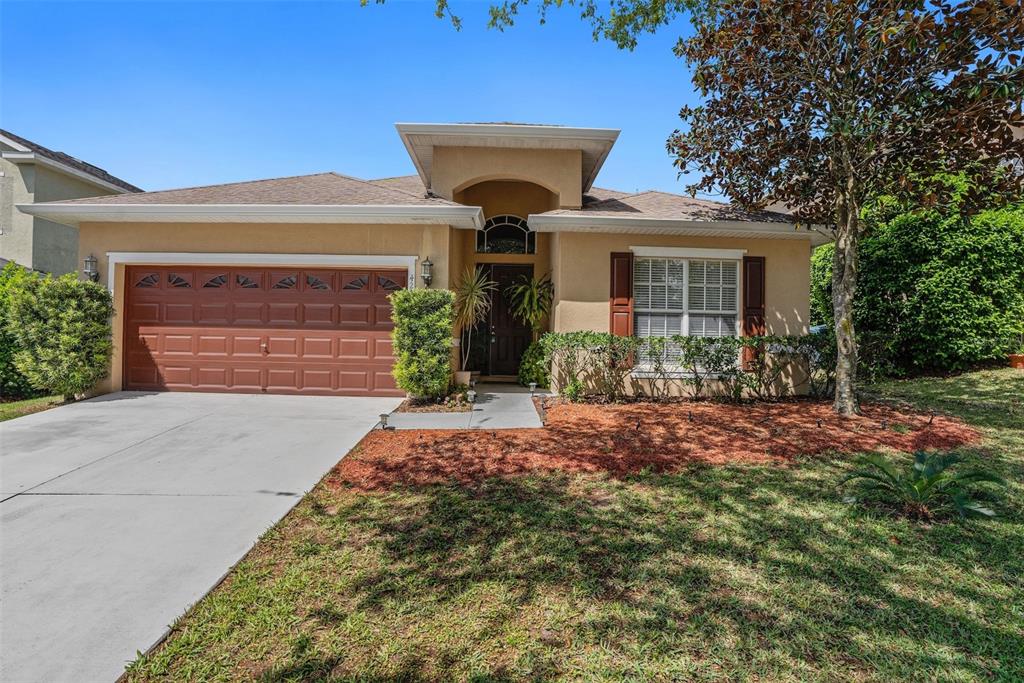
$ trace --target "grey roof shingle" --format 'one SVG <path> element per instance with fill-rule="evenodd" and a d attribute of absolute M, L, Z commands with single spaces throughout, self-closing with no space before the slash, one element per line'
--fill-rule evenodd
<path fill-rule="evenodd" d="M 793 223 L 793 217 L 786 214 L 770 211 L 747 211 L 729 204 L 658 191 L 647 191 L 634 194 L 623 194 L 585 203 L 581 209 L 556 209 L 539 215 L 548 216 L 608 217 L 675 220 L 702 222 L 729 221 Z"/>
<path fill-rule="evenodd" d="M 231 205 L 379 205 L 423 206 L 458 205 L 443 199 L 417 196 L 406 191 L 332 172 L 308 175 L 158 191 L 127 195 L 71 200 L 60 203 L 67 204 L 141 204 L 200 205 L 224 204 Z"/>
<path fill-rule="evenodd" d="M 93 176 L 108 183 L 115 185 L 130 192 L 142 192 L 141 188 L 131 184 L 124 180 L 114 176 L 105 170 L 94 165 L 62 152 L 56 151 L 34 142 L 28 140 L 8 131 L 0 129 L 0 134 L 26 147 L 36 154 Z"/>

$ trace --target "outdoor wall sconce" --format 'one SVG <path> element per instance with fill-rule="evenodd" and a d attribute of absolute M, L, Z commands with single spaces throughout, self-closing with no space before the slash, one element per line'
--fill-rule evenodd
<path fill-rule="evenodd" d="M 91 254 L 84 258 L 84 264 L 83 273 L 91 282 L 97 282 L 99 278 L 98 263 L 98 259 L 93 255 Z"/>
<path fill-rule="evenodd" d="M 421 278 L 426 286 L 429 287 L 432 281 L 432 276 L 433 264 L 428 257 L 421 263 Z"/>

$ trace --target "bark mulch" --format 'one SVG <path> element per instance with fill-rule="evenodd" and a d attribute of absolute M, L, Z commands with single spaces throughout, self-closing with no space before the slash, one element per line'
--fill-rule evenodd
<path fill-rule="evenodd" d="M 952 418 L 876 404 L 863 405 L 861 417 L 838 418 L 828 402 L 795 401 L 791 402 L 730 405 L 713 403 L 637 404 L 558 404 L 549 409 L 544 429 L 495 430 L 425 430 L 373 431 L 330 473 L 328 484 L 380 491 L 395 484 L 416 485 L 454 481 L 469 483 L 491 476 L 513 475 L 539 471 L 606 472 L 618 477 L 644 470 L 669 473 L 692 464 L 724 465 L 732 463 L 789 464 L 799 455 L 893 449 L 908 452 L 924 449 L 949 449 L 978 442 L 982 436 L 973 428 Z"/>

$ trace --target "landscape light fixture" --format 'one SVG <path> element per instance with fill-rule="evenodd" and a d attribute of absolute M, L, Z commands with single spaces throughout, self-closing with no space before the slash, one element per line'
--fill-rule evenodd
<path fill-rule="evenodd" d="M 388 413 L 383 413 L 379 415 L 381 428 L 383 430 L 394 429 L 389 427 L 387 423 L 389 415 Z"/>
<path fill-rule="evenodd" d="M 429 287 L 432 281 L 432 274 L 433 264 L 428 257 L 421 263 L 421 278 L 425 285 L 425 286 Z"/>
<path fill-rule="evenodd" d="M 476 400 L 477 396 L 477 391 L 471 389 L 471 390 L 467 391 L 466 397 L 470 404 L 474 404 Z"/>
<path fill-rule="evenodd" d="M 98 264 L 98 260 L 94 255 L 90 254 L 84 258 L 84 264 L 83 273 L 91 282 L 97 282 L 99 278 Z"/>
<path fill-rule="evenodd" d="M 537 387 L 537 383 L 535 382 L 530 382 L 529 385 L 530 393 L 531 397 L 534 396 Z"/>

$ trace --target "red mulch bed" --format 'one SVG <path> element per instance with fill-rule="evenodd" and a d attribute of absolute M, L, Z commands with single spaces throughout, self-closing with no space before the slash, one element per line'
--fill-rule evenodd
<path fill-rule="evenodd" d="M 469 483 L 491 476 L 523 474 L 536 471 L 606 472 L 620 477 L 645 469 L 667 473 L 694 464 L 765 463 L 788 464 L 798 455 L 892 449 L 909 452 L 921 449 L 949 449 L 980 441 L 980 433 L 952 417 L 935 416 L 929 425 L 929 415 L 882 405 L 864 405 L 861 417 L 839 418 L 825 402 L 796 401 L 773 404 L 736 405 L 708 403 L 594 405 L 584 404 L 560 404 L 549 409 L 545 429 L 487 430 L 425 430 L 373 431 L 364 438 L 358 449 L 340 462 L 327 481 L 332 485 L 348 485 L 361 490 L 381 490 L 396 484 L 417 485 L 454 481 Z"/>

